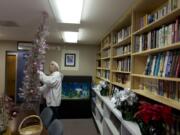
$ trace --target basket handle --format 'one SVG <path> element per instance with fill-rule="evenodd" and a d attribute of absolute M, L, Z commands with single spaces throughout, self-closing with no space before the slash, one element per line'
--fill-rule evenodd
<path fill-rule="evenodd" d="M 40 117 L 36 115 L 30 115 L 26 117 L 21 121 L 21 122 L 18 128 L 18 130 L 19 132 L 21 128 L 25 121 L 31 118 L 35 118 L 39 120 L 40 122 L 41 130 L 43 126 L 42 121 Z"/>

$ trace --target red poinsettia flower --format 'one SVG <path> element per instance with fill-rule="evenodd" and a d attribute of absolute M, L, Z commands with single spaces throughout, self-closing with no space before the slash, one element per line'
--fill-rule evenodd
<path fill-rule="evenodd" d="M 160 121 L 168 124 L 172 123 L 172 109 L 169 107 L 157 104 L 152 104 L 142 101 L 141 100 L 140 105 L 138 108 L 139 110 L 135 115 L 135 117 L 138 118 L 142 119 L 146 124 L 151 121 Z"/>

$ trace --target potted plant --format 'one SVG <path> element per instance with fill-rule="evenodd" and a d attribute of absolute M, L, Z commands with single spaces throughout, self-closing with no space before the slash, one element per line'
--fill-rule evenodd
<path fill-rule="evenodd" d="M 138 98 L 135 93 L 129 90 L 125 90 L 127 89 L 119 91 L 116 95 L 116 105 L 117 109 L 121 111 L 123 119 L 130 121 L 134 121 L 135 119 L 134 120 L 134 115 L 137 110 L 138 102 Z"/>
<path fill-rule="evenodd" d="M 152 104 L 142 101 L 141 101 L 137 111 L 135 115 L 134 115 L 137 120 L 138 123 L 140 127 L 141 131 L 143 135 L 164 135 L 165 133 L 165 124 L 171 124 L 172 122 L 173 117 L 172 116 L 172 109 L 169 107 L 158 104 Z"/>

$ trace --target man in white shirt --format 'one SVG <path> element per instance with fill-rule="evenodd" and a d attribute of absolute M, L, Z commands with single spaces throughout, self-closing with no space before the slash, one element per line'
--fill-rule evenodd
<path fill-rule="evenodd" d="M 49 76 L 45 75 L 42 71 L 38 71 L 40 80 L 43 84 L 43 86 L 39 88 L 39 89 L 43 95 L 43 96 L 46 100 L 46 105 L 52 109 L 54 113 L 54 118 L 58 118 L 58 107 L 60 106 L 61 102 L 62 83 L 63 75 L 59 70 L 59 66 L 57 62 L 53 61 L 52 60 L 49 66 L 50 75 Z"/>

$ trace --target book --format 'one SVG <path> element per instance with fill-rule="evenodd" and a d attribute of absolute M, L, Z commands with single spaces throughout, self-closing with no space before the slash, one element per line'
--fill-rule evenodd
<path fill-rule="evenodd" d="M 165 77 L 166 69 L 168 60 L 170 53 L 170 51 L 167 51 L 165 57 L 164 67 L 163 70 L 162 77 Z"/>
<path fill-rule="evenodd" d="M 165 53 L 162 53 L 159 67 L 159 72 L 157 71 L 159 73 L 155 74 L 161 77 L 163 76 L 163 72 L 165 63 Z"/>
<path fill-rule="evenodd" d="M 173 58 L 173 54 L 170 50 L 167 63 L 165 73 L 165 77 L 169 77 L 170 75 L 171 67 Z"/>
<path fill-rule="evenodd" d="M 158 56 L 154 55 L 153 58 L 152 67 L 150 75 L 154 75 L 153 74 L 155 68 L 155 64 L 157 59 L 156 57 Z"/>

